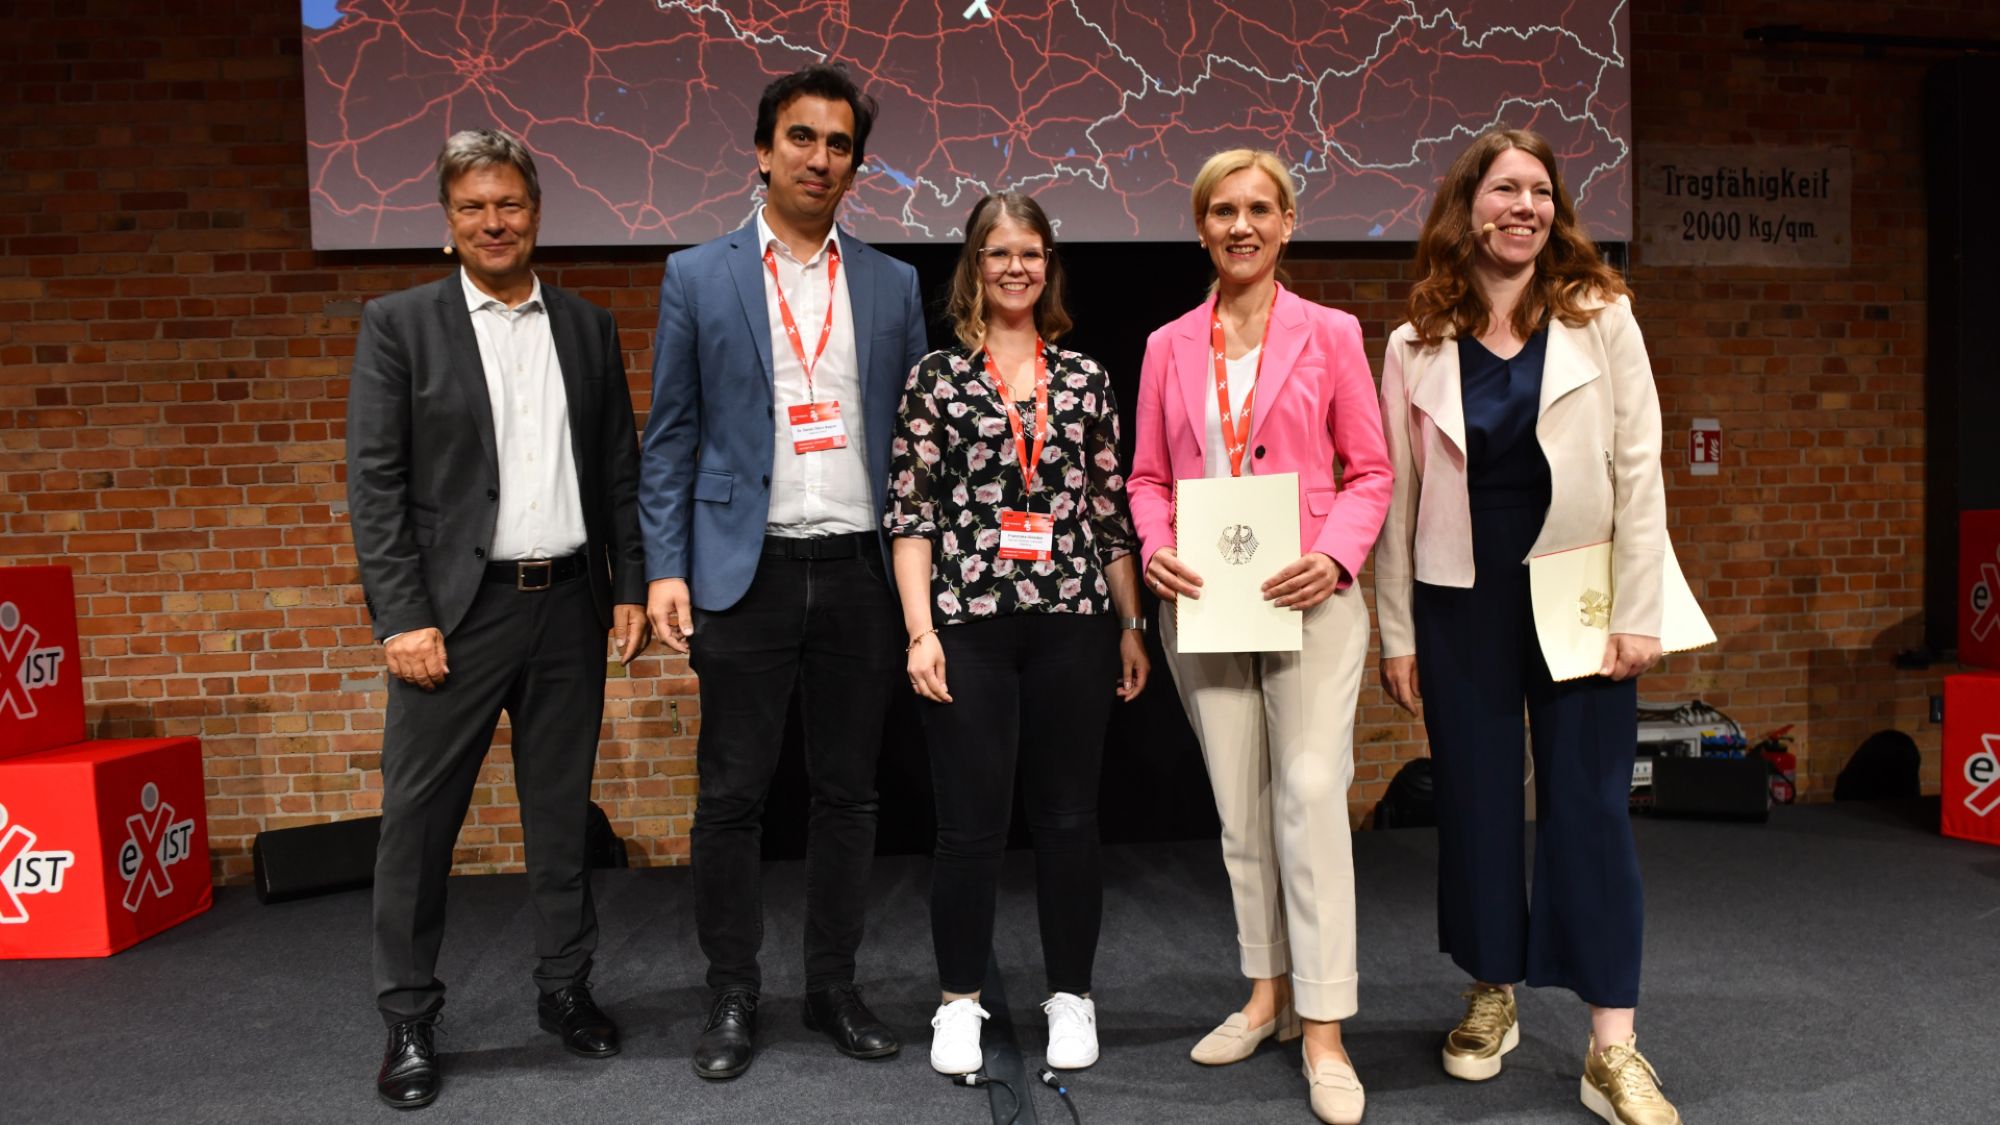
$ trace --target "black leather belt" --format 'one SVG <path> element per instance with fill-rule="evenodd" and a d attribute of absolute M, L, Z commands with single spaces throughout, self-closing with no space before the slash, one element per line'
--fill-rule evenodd
<path fill-rule="evenodd" d="M 807 561 L 839 560 L 856 557 L 864 550 L 879 550 L 874 532 L 864 532 L 805 538 L 791 538 L 769 535 L 763 539 L 762 556 Z"/>
<path fill-rule="evenodd" d="M 513 586 L 518 590 L 531 592 L 545 590 L 556 584 L 566 582 L 582 576 L 586 570 L 585 554 L 578 553 L 561 559 L 539 559 L 506 561 L 489 563 L 484 574 L 487 583 L 505 583 Z"/>

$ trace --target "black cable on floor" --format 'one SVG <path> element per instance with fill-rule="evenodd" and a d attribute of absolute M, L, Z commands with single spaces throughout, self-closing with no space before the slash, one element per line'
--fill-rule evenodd
<path fill-rule="evenodd" d="M 1043 1084 L 1054 1090 L 1063 1106 L 1067 1109 L 1074 1125 L 1080 1125 L 1080 1115 L 1069 1095 L 1066 1085 L 1060 1077 L 1049 1067 L 1045 1065 L 1039 1069 L 1037 1076 Z"/>
<path fill-rule="evenodd" d="M 988 1086 L 998 1086 L 1006 1090 L 1013 1102 L 1012 1112 L 1003 1121 L 999 1121 L 996 1114 L 996 1125 L 1015 1125 L 1022 1105 L 1021 1097 L 1011 1084 L 999 1079 L 989 1077 L 982 1073 L 975 1072 L 953 1076 L 951 1080 L 953 1084 L 973 1088 Z"/>

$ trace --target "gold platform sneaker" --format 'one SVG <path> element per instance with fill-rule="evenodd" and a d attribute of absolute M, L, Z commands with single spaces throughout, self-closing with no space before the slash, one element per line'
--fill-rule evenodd
<path fill-rule="evenodd" d="M 1481 1081 L 1495 1077 L 1502 1068 L 1502 1057 L 1519 1045 L 1518 1009 L 1514 998 L 1506 989 L 1476 984 L 1462 995 L 1468 1001 L 1466 1014 L 1448 1034 L 1442 1053 L 1443 1066 L 1448 1074 L 1467 1081 Z"/>
<path fill-rule="evenodd" d="M 1680 1125 L 1682 1120 L 1676 1109 L 1661 1093 L 1657 1073 L 1652 1066 L 1636 1049 L 1636 1038 L 1606 1048 L 1601 1054 L 1595 1050 L 1594 1037 L 1586 1061 L 1580 1092 L 1583 1104 L 1605 1121 L 1621 1125 Z"/>

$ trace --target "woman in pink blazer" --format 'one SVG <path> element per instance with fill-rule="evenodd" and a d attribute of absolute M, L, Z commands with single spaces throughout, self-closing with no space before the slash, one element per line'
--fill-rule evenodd
<path fill-rule="evenodd" d="M 1364 1092 L 1341 1043 L 1340 1022 L 1358 1009 L 1353 883 L 1346 796 L 1353 772 L 1352 727 L 1370 625 L 1355 577 L 1378 533 L 1392 492 L 1392 477 L 1373 386 L 1356 318 L 1300 298 L 1277 283 L 1278 264 L 1295 222 L 1294 187 L 1275 153 L 1244 149 L 1217 154 L 1202 167 L 1193 189 L 1193 218 L 1217 273 L 1213 297 L 1150 335 L 1138 395 L 1135 459 L 1127 487 L 1149 587 L 1164 600 L 1200 597 L 1201 575 L 1179 558 L 1174 538 L 1174 482 L 1191 478 L 1296 472 L 1303 553 L 1263 586 L 1266 599 L 1305 614 L 1300 652 L 1176 654 L 1171 613 L 1160 617 L 1170 667 L 1206 760 L 1217 803 L 1238 928 L 1242 972 L 1253 981 L 1249 1001 L 1192 1048 L 1194 1061 L 1215 1066 L 1245 1059 L 1264 1038 L 1304 1036 L 1304 1070 L 1314 1111 L 1326 1122 L 1359 1122 Z"/>

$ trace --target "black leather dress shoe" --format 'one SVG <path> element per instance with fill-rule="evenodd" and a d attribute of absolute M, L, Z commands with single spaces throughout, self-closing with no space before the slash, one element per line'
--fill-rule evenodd
<path fill-rule="evenodd" d="M 852 984 L 843 984 L 808 993 L 803 1011 L 803 1022 L 807 1029 L 825 1032 L 840 1051 L 854 1058 L 867 1059 L 886 1057 L 899 1052 L 900 1043 L 895 1033 L 869 1010 Z"/>
<path fill-rule="evenodd" d="M 378 1094 L 385 1103 L 399 1109 L 421 1108 L 433 1103 L 439 1091 L 441 1079 L 434 1042 L 435 1014 L 399 1022 L 390 1029 L 387 1049 L 376 1080 Z"/>
<path fill-rule="evenodd" d="M 694 1049 L 693 1067 L 696 1074 L 705 1079 L 717 1080 L 734 1078 L 748 1069 L 752 1060 L 758 995 L 747 989 L 735 988 L 722 991 L 714 1001 L 706 1023 Z"/>
<path fill-rule="evenodd" d="M 603 1058 L 617 1054 L 620 1049 L 618 1030 L 613 1022 L 595 1003 L 586 984 L 578 983 L 553 992 L 544 992 L 537 1003 L 539 1027 L 556 1035 L 570 1053 L 587 1058 Z"/>

